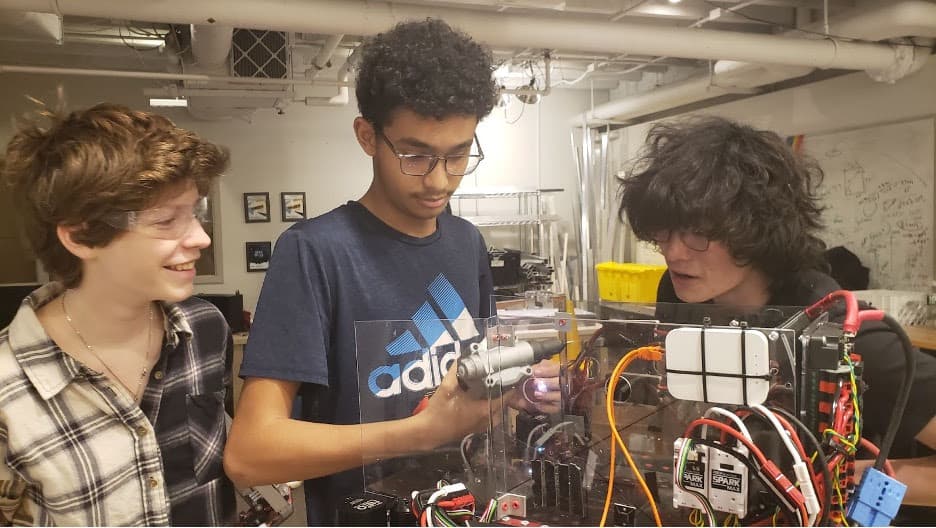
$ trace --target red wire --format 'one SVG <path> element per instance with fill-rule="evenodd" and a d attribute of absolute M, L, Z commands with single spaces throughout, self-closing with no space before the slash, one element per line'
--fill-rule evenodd
<path fill-rule="evenodd" d="M 816 472 L 812 463 L 810 463 L 810 457 L 806 455 L 804 447 L 801 442 L 795 429 L 782 415 L 778 413 L 773 414 L 789 433 L 792 440 L 810 473 L 814 488 L 820 493 L 824 493 L 824 482 L 821 473 Z M 823 503 L 819 512 L 821 517 L 823 510 L 829 506 Z"/>
<path fill-rule="evenodd" d="M 832 458 L 828 459 L 828 466 L 830 470 L 834 470 L 837 465 L 843 462 L 844 456 L 840 453 L 836 453 Z"/>
<path fill-rule="evenodd" d="M 868 451 L 875 457 L 879 456 L 880 451 L 878 447 L 870 441 L 862 437 L 859 442 L 860 446 Z M 895 477 L 895 471 L 890 461 L 891 460 L 885 460 L 884 469 L 886 474 L 891 477 Z"/>
<path fill-rule="evenodd" d="M 689 424 L 684 434 L 685 437 L 690 438 L 693 430 L 698 427 L 705 425 L 711 426 L 729 434 L 746 446 L 749 450 L 758 460 L 763 468 L 768 465 L 768 461 L 765 456 L 759 448 L 739 432 L 723 423 L 706 418 L 699 418 Z M 800 500 L 795 500 L 787 495 L 797 506 L 800 511 L 802 521 L 805 522 L 808 517 L 804 503 Z"/>
<path fill-rule="evenodd" d="M 885 312 L 880 310 L 864 310 L 859 312 L 858 316 L 859 322 L 869 321 L 879 321 L 884 320 Z"/>
<path fill-rule="evenodd" d="M 840 298 L 846 303 L 846 311 L 844 321 L 842 325 L 843 330 L 852 334 L 857 334 L 860 325 L 858 305 L 857 300 L 852 292 L 845 290 L 838 290 L 830 293 L 820 300 L 804 310 L 807 316 L 814 318 L 824 311 L 838 299 Z"/>
<path fill-rule="evenodd" d="M 705 425 L 711 426 L 716 428 L 723 432 L 728 434 L 746 446 L 749 450 L 758 460 L 762 466 L 767 464 L 767 459 L 759 448 L 739 432 L 723 423 L 707 418 L 699 418 L 690 423 L 685 431 L 684 436 L 690 438 L 693 430 L 698 427 Z"/>
<path fill-rule="evenodd" d="M 801 442 L 795 429 L 781 414 L 775 413 L 773 414 L 781 424 L 786 429 L 790 436 L 801 457 L 804 461 L 808 461 L 810 458 L 806 453 L 804 447 Z M 810 466 L 810 470 L 814 478 L 815 475 Z"/>

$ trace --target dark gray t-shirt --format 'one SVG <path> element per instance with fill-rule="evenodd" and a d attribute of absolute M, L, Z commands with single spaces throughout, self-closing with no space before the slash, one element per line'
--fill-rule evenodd
<path fill-rule="evenodd" d="M 369 415 L 385 414 L 382 409 L 403 409 L 410 412 L 429 388 L 441 380 L 432 364 L 451 352 L 455 342 L 474 339 L 481 330 L 438 322 L 459 318 L 486 318 L 492 314 L 492 281 L 485 243 L 477 228 L 463 219 L 445 213 L 438 218 L 436 232 L 426 238 L 414 238 L 392 229 L 357 202 L 350 202 L 328 213 L 296 224 L 281 235 L 277 242 L 261 292 L 240 375 L 302 382 L 302 419 L 326 423 L 351 424 L 360 422 L 360 407 L 378 409 Z M 345 496 L 362 492 L 360 469 L 305 482 L 309 525 L 331 524 L 336 506 Z M 355 339 L 355 321 L 412 321 L 411 327 L 395 335 L 374 333 Z M 429 366 L 428 379 L 403 380 L 408 365 L 421 362 Z M 368 373 L 366 385 L 358 383 L 358 360 L 362 373 Z M 367 352 L 356 358 L 357 343 Z"/>

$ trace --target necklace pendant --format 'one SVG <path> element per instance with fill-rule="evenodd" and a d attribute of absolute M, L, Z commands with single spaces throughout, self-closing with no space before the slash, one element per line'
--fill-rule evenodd
<path fill-rule="evenodd" d="M 145 379 L 148 373 L 148 368 L 144 367 L 141 373 L 141 379 Z"/>

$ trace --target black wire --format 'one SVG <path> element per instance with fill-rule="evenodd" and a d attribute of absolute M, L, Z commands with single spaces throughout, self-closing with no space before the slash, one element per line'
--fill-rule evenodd
<path fill-rule="evenodd" d="M 605 330 L 601 327 L 593 333 L 585 344 L 583 350 L 581 350 L 578 356 L 572 363 L 569 368 L 570 370 L 579 367 L 586 357 L 593 357 L 593 351 L 596 345 L 597 340 L 602 336 Z"/>
<path fill-rule="evenodd" d="M 504 110 L 505 120 L 506 124 L 511 125 L 516 124 L 522 117 L 524 113 L 526 104 L 521 101 L 521 111 L 516 118 L 512 120 L 508 120 L 507 115 L 507 107 L 505 104 Z"/>
<path fill-rule="evenodd" d="M 130 43 L 125 37 L 123 33 L 122 26 L 118 26 L 118 34 L 120 39 L 125 46 L 137 52 L 153 51 L 159 48 L 153 48 L 137 47 Z M 128 33 L 133 33 L 129 29 L 128 27 Z M 129 38 L 133 38 L 131 34 Z"/>
<path fill-rule="evenodd" d="M 834 482 L 830 471 L 828 467 L 828 461 L 816 436 L 797 418 L 791 413 L 781 408 L 770 408 L 771 411 L 781 415 L 804 435 L 809 442 L 816 455 L 816 459 L 813 463 L 814 468 L 818 465 L 821 470 L 824 484 L 823 507 L 823 511 L 822 516 L 819 521 L 819 526 L 824 526 L 829 517 L 832 503 L 832 493 Z"/>
<path fill-rule="evenodd" d="M 189 50 L 191 46 L 190 42 L 184 49 L 181 46 L 181 42 L 176 28 L 174 24 L 169 24 L 170 31 L 167 34 L 167 39 L 170 35 L 172 39 L 177 50 L 176 53 L 180 57 Z"/>
<path fill-rule="evenodd" d="M 916 359 L 913 346 L 901 325 L 890 315 L 885 314 L 883 322 L 894 331 L 900 339 L 905 356 L 904 377 L 901 388 L 896 401 L 887 430 L 879 448 L 880 450 L 873 467 L 882 472 L 894 441 L 908 401 L 912 387 L 912 382 L 915 375 Z"/>
<path fill-rule="evenodd" d="M 745 406 L 739 406 L 736 408 L 748 411 L 750 412 L 750 417 L 758 419 L 767 426 L 768 430 L 776 434 L 779 438 L 779 442 L 783 443 L 783 439 L 786 432 L 778 430 L 773 426 L 773 422 L 766 416 L 751 407 Z M 787 472 L 788 476 L 791 473 Z"/>

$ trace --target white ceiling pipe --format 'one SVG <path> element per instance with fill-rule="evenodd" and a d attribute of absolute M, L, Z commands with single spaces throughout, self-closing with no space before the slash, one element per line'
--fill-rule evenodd
<path fill-rule="evenodd" d="M 929 9 L 936 9 L 936 5 L 916 0 L 907 0 L 900 3 L 851 12 L 830 21 L 830 30 L 836 34 L 842 33 L 853 38 L 872 38 L 879 39 L 906 36 L 911 28 L 920 34 L 915 36 L 929 36 L 936 32 L 936 14 Z M 646 92 L 618 99 L 598 106 L 584 115 L 585 120 L 598 125 L 603 121 L 625 121 L 664 110 L 723 95 L 709 90 L 711 82 L 708 75 L 700 75 Z M 749 78 L 748 87 L 760 86 L 804 75 L 810 71 L 776 69 L 767 76 L 762 65 L 719 60 L 714 67 L 716 74 L 730 75 L 734 83 L 739 83 L 743 77 Z M 911 64 L 890 80 L 914 72 L 925 63 L 927 54 L 919 53 Z M 583 115 L 572 118 L 569 122 L 572 127 L 582 127 Z M 821 31 L 821 23 L 806 29 Z M 890 22 L 894 26 L 886 26 Z"/>
<path fill-rule="evenodd" d="M 124 47 L 129 46 L 151 48 L 159 48 L 165 45 L 164 39 L 157 37 L 147 37 L 138 35 L 130 36 L 125 35 L 91 34 L 65 32 L 64 35 L 65 42 L 69 44 L 77 42 L 108 45 L 114 45 Z"/>
<path fill-rule="evenodd" d="M 237 89 L 208 89 L 186 88 L 173 87 L 147 88 L 143 90 L 143 95 L 149 97 L 220 97 L 243 98 L 279 98 L 289 96 L 288 92 L 284 90 L 269 91 L 259 90 Z"/>
<path fill-rule="evenodd" d="M 830 21 L 830 33 L 839 36 L 857 38 L 873 41 L 878 41 L 891 38 L 910 36 L 921 37 L 936 37 L 936 3 L 919 0 L 905 0 L 896 4 L 875 6 L 850 12 L 844 17 Z M 816 24 L 808 28 L 817 31 L 822 31 L 822 24 Z"/>
<path fill-rule="evenodd" d="M 348 82 L 321 80 L 270 79 L 211 75 L 203 74 L 190 74 L 116 70 L 72 68 L 12 65 L 0 64 L 0 73 L 17 73 L 109 77 L 144 79 L 193 81 L 208 83 L 223 83 L 235 85 L 268 85 L 323 86 L 348 86 Z"/>
<path fill-rule="evenodd" d="M 346 105 L 350 102 L 349 85 L 349 80 L 350 70 L 356 56 L 360 47 L 357 47 L 347 53 L 348 55 L 342 65 L 338 70 L 337 75 L 337 81 L 340 85 L 338 94 L 328 99 L 326 104 L 331 105 Z M 310 105 L 308 97 L 304 104 Z"/>
<path fill-rule="evenodd" d="M 385 30 L 397 22 L 434 16 L 441 18 L 489 45 L 521 48 L 568 49 L 589 52 L 609 52 L 658 55 L 713 60 L 724 59 L 762 63 L 862 70 L 881 70 L 889 68 L 896 61 L 894 49 L 889 45 L 794 38 L 779 36 L 700 29 L 677 28 L 505 13 L 492 13 L 473 10 L 353 0 L 279 0 L 273 3 L 260 0 L 162 0 L 158 2 L 98 0 L 0 0 L 0 9 L 59 13 L 67 15 L 193 24 L 216 23 L 228 26 L 299 32 L 369 35 Z"/>
<path fill-rule="evenodd" d="M 310 68 L 306 70 L 305 74 L 307 79 L 314 79 L 319 72 L 327 67 L 344 36 L 342 33 L 337 35 L 330 35 L 323 44 L 320 50 L 312 60 Z"/>
<path fill-rule="evenodd" d="M 340 86 L 338 94 L 328 99 L 328 105 L 347 105 L 350 99 L 349 90 L 349 86 Z M 338 80 L 347 83 L 348 79 L 348 74 L 347 72 L 342 76 L 340 76 Z"/>
<path fill-rule="evenodd" d="M 198 67 L 207 70 L 215 70 L 224 68 L 227 64 L 227 60 L 232 47 L 233 27 L 216 25 L 196 25 L 192 24 L 190 29 L 192 54 Z"/>
<path fill-rule="evenodd" d="M 682 81 L 664 85 L 651 91 L 634 96 L 627 97 L 596 107 L 585 115 L 589 123 L 616 122 L 626 122 L 630 119 L 666 110 L 675 107 L 731 93 L 734 88 L 748 89 L 754 87 L 808 74 L 813 69 L 806 67 L 767 67 L 732 61 L 718 61 L 712 75 L 698 76 Z M 581 126 L 583 119 L 579 116 L 569 123 L 575 126 Z"/>

